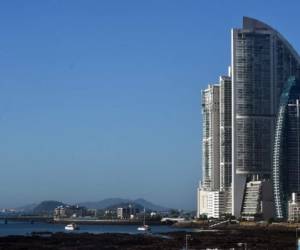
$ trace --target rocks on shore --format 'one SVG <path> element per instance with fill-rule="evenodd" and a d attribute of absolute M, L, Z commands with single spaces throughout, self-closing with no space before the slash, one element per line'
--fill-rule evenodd
<path fill-rule="evenodd" d="M 92 234 L 84 233 L 80 234 L 56 233 L 45 236 L 41 235 L 27 236 L 14 236 L 0 237 L 0 250 L 75 250 L 87 250 L 100 249 L 112 250 L 116 249 L 129 250 L 174 250 L 182 249 L 185 243 L 186 232 L 173 232 L 162 235 L 140 234 L 135 235 L 127 234 Z M 241 229 L 219 230 L 212 232 L 205 231 L 188 233 L 190 236 L 188 242 L 190 249 L 202 249 L 211 248 L 228 249 L 232 248 L 236 249 L 266 249 L 279 250 L 283 249 L 287 250 L 296 248 L 296 242 L 294 230 L 284 230 L 268 228 L 256 228 L 246 229 Z"/>

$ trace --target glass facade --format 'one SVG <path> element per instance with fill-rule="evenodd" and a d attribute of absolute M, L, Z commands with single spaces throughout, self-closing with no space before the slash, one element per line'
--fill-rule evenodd
<path fill-rule="evenodd" d="M 234 70 L 235 104 L 235 112 L 234 116 L 235 120 L 236 156 L 235 168 L 237 172 L 248 173 L 268 173 L 271 169 L 271 154 L 272 148 L 270 143 L 272 136 L 271 129 L 274 118 L 274 114 L 272 108 L 273 81 L 271 71 L 272 71 L 271 62 L 271 33 L 262 33 L 250 32 L 242 30 L 236 30 L 234 37 L 234 47 L 235 51 Z"/>
<path fill-rule="evenodd" d="M 203 136 L 202 146 L 203 160 L 202 166 L 203 190 L 224 192 L 225 213 L 231 213 L 239 218 L 243 213 L 253 213 L 268 214 L 269 218 L 274 216 L 273 197 L 277 218 L 283 218 L 287 217 L 287 206 L 291 193 L 300 193 L 300 113 L 299 109 L 300 89 L 300 58 L 298 54 L 283 36 L 271 27 L 255 19 L 244 17 L 242 29 L 232 29 L 232 48 L 231 76 L 220 76 L 219 85 L 209 85 L 207 89 L 202 92 Z M 253 208 L 254 200 L 258 205 Z"/>
<path fill-rule="evenodd" d="M 278 124 L 279 117 L 286 111 L 280 106 L 280 99 L 286 84 L 290 76 L 299 77 L 300 60 L 299 56 L 288 42 L 284 39 L 282 35 L 269 26 L 257 20 L 245 17 L 242 29 L 232 29 L 232 77 L 232 144 L 233 194 L 233 214 L 239 216 L 243 200 L 243 196 L 239 194 L 240 190 L 244 190 L 246 182 L 270 179 L 273 173 L 274 179 L 274 165 L 277 159 L 273 154 L 273 149 L 277 143 L 276 139 L 278 131 L 275 128 Z M 287 147 L 284 154 L 293 159 L 292 147 L 294 138 L 295 129 L 291 124 L 289 134 L 284 135 L 284 140 L 288 141 L 291 148 Z M 288 159 L 285 163 L 284 173 L 280 177 L 289 175 L 294 170 L 288 169 Z M 288 108 L 288 113 L 292 114 L 292 108 Z M 274 185 L 274 197 L 277 191 Z M 279 199 L 282 205 L 282 195 Z M 292 124 L 293 119 L 288 119 Z"/>
<path fill-rule="evenodd" d="M 299 108 L 300 84 L 295 77 L 290 77 L 281 95 L 279 110 L 276 123 L 275 139 L 273 157 L 273 185 L 276 214 L 277 218 L 287 218 L 287 205 L 291 195 L 294 192 L 299 194 L 300 182 L 300 159 L 299 144 L 300 140 L 299 121 Z"/>
<path fill-rule="evenodd" d="M 231 113 L 231 77 L 227 76 L 221 76 L 219 81 L 220 85 L 220 190 L 228 190 L 231 186 L 232 178 L 231 159 L 232 155 L 231 146 L 232 133 L 231 132 L 232 128 L 231 124 L 232 120 Z"/>

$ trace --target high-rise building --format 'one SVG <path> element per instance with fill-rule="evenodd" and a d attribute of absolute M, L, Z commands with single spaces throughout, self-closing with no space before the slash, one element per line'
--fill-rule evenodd
<path fill-rule="evenodd" d="M 232 156 L 232 144 L 231 146 L 232 134 L 231 132 L 232 128 L 232 114 L 231 109 L 232 111 L 231 85 L 232 85 L 230 73 L 229 71 L 229 76 L 220 76 L 219 82 L 220 88 L 220 191 L 224 191 L 224 195 L 225 211 L 223 211 L 227 214 L 231 214 L 231 209 L 232 205 L 231 196 L 232 172 L 231 162 Z"/>
<path fill-rule="evenodd" d="M 273 217 L 275 213 L 277 218 L 287 218 L 288 212 L 288 203 L 293 192 L 300 196 L 300 73 L 300 58 L 298 54 L 282 35 L 268 25 L 252 18 L 244 17 L 242 28 L 232 29 L 231 36 L 231 74 L 227 76 L 220 76 L 219 85 L 209 86 L 202 94 L 203 128 L 203 138 L 202 149 L 203 153 L 202 166 L 202 183 L 198 190 L 198 216 L 200 206 L 204 212 L 213 211 L 210 206 L 216 206 L 217 213 L 209 213 L 215 216 L 230 212 L 234 216 L 249 219 Z M 212 205 L 208 197 L 220 197 L 218 204 Z"/>
<path fill-rule="evenodd" d="M 272 166 L 272 155 L 275 136 L 275 123 L 278 111 L 280 97 L 283 88 L 288 78 L 292 75 L 298 75 L 298 71 L 300 60 L 298 55 L 289 43 L 279 33 L 269 26 L 261 22 L 254 19 L 245 17 L 243 21 L 243 29 L 232 29 L 232 180 L 233 184 L 232 195 L 232 213 L 236 216 L 240 216 L 244 208 L 243 199 L 247 191 L 246 187 L 246 183 L 252 181 L 263 181 L 271 178 Z M 257 204 L 261 202 L 258 197 Z"/>
<path fill-rule="evenodd" d="M 286 218 L 288 215 L 288 202 L 291 198 L 291 193 L 296 193 L 300 194 L 300 120 L 300 107 L 299 103 L 300 93 L 300 82 L 294 77 L 290 77 L 281 94 L 280 103 L 276 122 L 275 137 L 273 156 L 273 181 L 274 197 L 276 213 L 276 218 Z"/>
<path fill-rule="evenodd" d="M 231 115 L 232 117 L 231 110 L 231 76 L 221 76 L 220 79 L 220 138 L 220 190 L 226 190 L 231 188 L 231 177 L 232 173 L 231 166 L 231 159 L 232 155 L 231 150 L 232 150 L 231 145 L 232 134 L 231 131 L 232 127 L 231 126 L 232 120 Z"/>
<path fill-rule="evenodd" d="M 197 216 L 205 215 L 209 217 L 214 217 L 218 218 L 223 212 L 224 202 L 224 193 L 220 191 L 220 86 L 216 84 L 208 85 L 207 89 L 202 91 L 202 120 L 203 124 L 202 149 L 202 183 L 200 183 L 197 192 Z"/>
<path fill-rule="evenodd" d="M 215 190 L 219 190 L 220 186 L 220 147 L 219 143 L 220 139 L 220 123 L 219 125 L 220 118 L 220 114 L 219 110 L 220 106 L 219 101 L 219 85 L 209 85 L 207 89 L 203 90 L 202 95 L 202 107 L 203 127 L 202 148 L 203 158 L 202 156 L 203 176 L 203 188 L 210 191 Z"/>

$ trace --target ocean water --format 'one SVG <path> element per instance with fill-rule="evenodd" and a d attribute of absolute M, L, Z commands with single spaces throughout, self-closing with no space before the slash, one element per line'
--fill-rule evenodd
<path fill-rule="evenodd" d="M 41 222 L 34 222 L 32 225 L 30 222 L 18 221 L 9 221 L 6 225 L 3 220 L 0 220 L 0 236 L 15 235 L 31 235 L 32 232 L 49 232 L 53 233 L 58 232 L 68 232 L 64 229 L 65 225 L 61 224 L 53 224 Z M 137 231 L 137 225 L 79 225 L 81 230 L 72 231 L 72 233 L 92 233 L 96 234 L 101 233 L 122 233 L 137 234 L 142 232 Z M 180 231 L 192 231 L 185 229 L 179 228 L 175 228 L 170 226 L 164 225 L 152 225 L 151 228 L 151 233 L 157 234 L 162 233 Z"/>

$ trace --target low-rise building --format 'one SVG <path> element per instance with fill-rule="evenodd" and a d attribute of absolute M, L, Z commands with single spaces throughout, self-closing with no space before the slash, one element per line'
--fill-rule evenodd
<path fill-rule="evenodd" d="M 204 215 L 207 216 L 208 212 L 208 207 L 207 203 L 208 195 L 208 191 L 203 190 L 201 187 L 198 187 L 197 192 L 197 218 L 199 218 Z"/>
<path fill-rule="evenodd" d="M 241 217 L 246 220 L 252 221 L 256 220 L 260 220 L 262 219 L 267 220 L 274 217 L 274 207 L 272 189 L 272 184 L 270 180 L 261 180 L 257 181 L 250 181 L 246 183 L 243 200 Z"/>
<path fill-rule="evenodd" d="M 135 218 L 136 214 L 139 213 L 139 209 L 135 208 L 130 205 L 127 207 L 121 207 L 117 208 L 117 218 L 120 219 L 131 219 Z"/>
<path fill-rule="evenodd" d="M 60 206 L 56 208 L 55 207 L 54 214 L 54 218 L 62 218 L 79 217 L 83 217 L 87 215 L 87 210 L 85 207 L 75 206 L 71 206 L 68 205 L 64 206 Z"/>
<path fill-rule="evenodd" d="M 291 198 L 288 202 L 288 221 L 293 222 L 299 222 L 300 220 L 300 194 L 298 193 L 292 193 Z"/>
<path fill-rule="evenodd" d="M 121 208 L 117 208 L 117 218 L 120 219 L 126 219 L 130 218 L 130 210 L 129 208 L 125 208 L 119 207 Z"/>
<path fill-rule="evenodd" d="M 204 215 L 208 217 L 209 218 L 220 218 L 225 212 L 225 207 L 224 192 L 218 191 L 209 191 L 199 188 L 198 191 L 198 196 L 197 213 L 197 217 L 199 218 Z"/>

